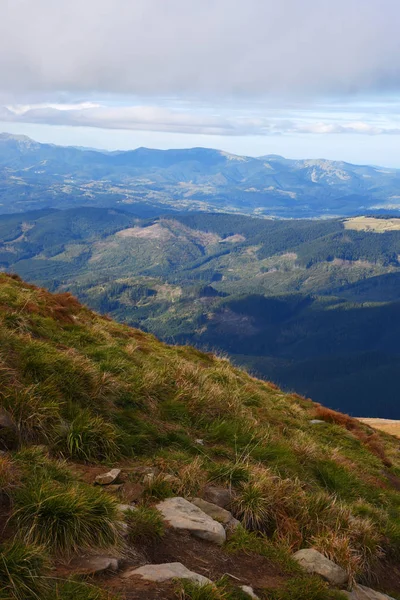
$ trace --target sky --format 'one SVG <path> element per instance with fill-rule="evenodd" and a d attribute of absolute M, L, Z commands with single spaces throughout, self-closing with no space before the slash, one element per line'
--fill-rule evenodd
<path fill-rule="evenodd" d="M 111 149 L 128 149 L 140 146 L 167 148 L 206 146 L 246 155 L 278 154 L 296 158 L 327 158 L 400 167 L 400 4 L 399 0 L 188 0 L 0 0 L 0 131 L 26 134 L 41 142 Z"/>

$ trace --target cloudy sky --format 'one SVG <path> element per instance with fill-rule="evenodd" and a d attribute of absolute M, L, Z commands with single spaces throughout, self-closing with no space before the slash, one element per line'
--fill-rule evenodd
<path fill-rule="evenodd" d="M 26 134 L 40 141 L 106 148 L 211 146 L 249 155 L 277 153 L 290 157 L 323 157 L 400 167 L 400 0 L 67 0 L 0 0 L 0 131 Z"/>

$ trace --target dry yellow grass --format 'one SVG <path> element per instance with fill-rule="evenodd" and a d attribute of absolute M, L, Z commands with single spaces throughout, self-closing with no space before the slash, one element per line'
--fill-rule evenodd
<path fill-rule="evenodd" d="M 400 230 L 400 218 L 382 219 L 372 217 L 358 216 L 360 217 L 351 218 L 344 221 L 344 225 L 345 229 L 349 229 L 359 231 L 366 231 L 378 233 L 383 233 L 387 231 L 393 231 Z"/>
<path fill-rule="evenodd" d="M 373 418 L 360 418 L 359 420 L 364 423 L 374 428 L 390 434 L 400 438 L 400 420 L 396 420 Z"/>

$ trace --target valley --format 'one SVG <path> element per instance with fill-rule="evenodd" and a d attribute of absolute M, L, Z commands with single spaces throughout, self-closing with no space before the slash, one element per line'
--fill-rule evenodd
<path fill-rule="evenodd" d="M 192 213 L 168 215 L 146 219 L 117 209 L 79 208 L 60 211 L 49 209 L 22 214 L 0 216 L 0 265 L 3 270 L 16 272 L 26 279 L 57 291 L 70 291 L 89 306 L 122 322 L 144 329 L 171 343 L 195 345 L 199 348 L 227 354 L 237 364 L 260 376 L 275 382 L 287 390 L 294 390 L 326 405 L 356 416 L 398 418 L 397 376 L 399 365 L 398 337 L 400 332 L 400 263 L 400 231 L 393 227 L 394 218 L 388 219 L 391 228 L 383 232 L 349 229 L 347 219 L 278 221 L 234 215 Z M 385 398 L 381 398 L 384 384 Z"/>

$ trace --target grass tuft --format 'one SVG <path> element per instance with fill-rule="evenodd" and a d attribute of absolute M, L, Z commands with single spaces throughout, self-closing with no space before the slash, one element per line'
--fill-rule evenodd
<path fill-rule="evenodd" d="M 116 501 L 101 491 L 84 485 L 76 484 L 71 485 L 45 481 L 39 479 L 15 493 L 15 511 L 13 518 L 20 533 L 26 542 L 41 545 L 53 552 L 58 553 L 70 554 L 81 549 L 97 547 L 109 547 L 117 544 L 119 540 L 117 525 L 118 519 Z"/>
<path fill-rule="evenodd" d="M 129 528 L 129 541 L 135 544 L 151 544 L 161 539 L 165 533 L 165 525 L 161 514 L 157 509 L 143 505 L 136 508 L 136 510 L 128 511 L 125 516 L 125 519 Z"/>
<path fill-rule="evenodd" d="M 26 545 L 18 541 L 0 545 L 0 598 L 10 600 L 42 600 L 46 595 L 49 589 L 49 583 L 47 577 L 50 567 L 47 555 L 40 547 L 30 545 Z"/>

